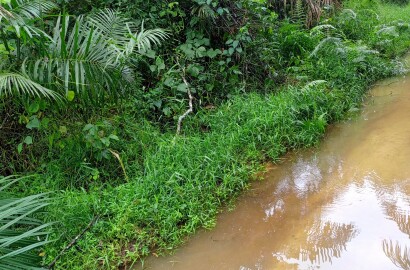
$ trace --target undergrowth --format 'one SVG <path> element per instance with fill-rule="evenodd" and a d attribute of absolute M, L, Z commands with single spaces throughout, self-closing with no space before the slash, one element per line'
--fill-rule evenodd
<path fill-rule="evenodd" d="M 46 248 L 44 262 L 49 263 L 97 216 L 97 222 L 82 238 L 57 261 L 56 269 L 128 269 L 153 252 L 167 253 L 180 244 L 199 228 L 212 228 L 222 205 L 231 201 L 244 189 L 266 161 L 278 161 L 285 152 L 296 148 L 314 146 L 320 141 L 328 124 L 344 119 L 349 112 L 357 111 L 369 86 L 378 79 L 399 74 L 405 71 L 397 60 L 410 46 L 409 6 L 402 7 L 370 1 L 350 1 L 336 14 L 323 15 L 320 23 L 309 30 L 299 21 L 277 21 L 271 13 L 264 23 L 271 25 L 259 32 L 249 25 L 243 27 L 234 39 L 226 41 L 231 56 L 207 47 L 210 41 L 201 34 L 189 33 L 186 44 L 173 48 L 178 52 L 197 54 L 201 46 L 206 47 L 208 58 L 185 58 L 186 65 L 190 67 L 190 78 L 197 94 L 195 113 L 184 119 L 181 137 L 175 135 L 174 117 L 185 110 L 186 87 L 176 83 L 175 70 L 165 71 L 164 59 L 157 57 L 153 66 L 152 85 L 152 92 L 137 92 L 129 98 L 113 102 L 88 114 L 80 115 L 76 108 L 61 109 L 58 115 L 45 106 L 41 121 L 48 124 L 30 136 L 38 143 L 24 145 L 23 158 L 12 156 L 10 171 L 26 168 L 42 175 L 20 182 L 16 191 L 26 194 L 54 191 L 55 203 L 48 207 L 48 221 L 58 221 L 54 227 L 54 236 L 57 240 Z M 182 7 L 172 6 L 161 19 L 181 13 Z M 180 57 L 168 56 L 169 63 L 180 64 Z M 37 157 L 34 165 L 26 165 L 31 155 Z M 30 105 L 22 112 L 30 120 Z M 249 58 L 262 62 L 264 67 L 256 66 Z M 15 104 L 1 104 L 9 109 Z M 10 118 L 18 118 L 17 114 L 10 113 Z M 47 113 L 53 117 L 44 122 Z M 140 107 L 141 100 L 150 100 Z"/>

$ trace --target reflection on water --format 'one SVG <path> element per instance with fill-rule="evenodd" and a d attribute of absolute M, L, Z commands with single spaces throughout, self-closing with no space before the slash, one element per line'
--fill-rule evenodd
<path fill-rule="evenodd" d="M 357 231 L 353 224 L 341 224 L 328 222 L 314 224 L 308 231 L 306 235 L 306 239 L 304 243 L 302 243 L 299 249 L 295 249 L 291 251 L 286 251 L 286 253 L 273 254 L 279 261 L 289 264 L 297 265 L 299 261 L 317 266 L 327 262 L 332 263 L 332 257 L 339 258 L 341 255 L 342 251 L 346 250 L 346 244 L 356 235 Z"/>
<path fill-rule="evenodd" d="M 398 243 L 394 244 L 390 239 L 390 241 L 384 240 L 383 243 L 383 250 L 385 253 L 387 257 L 389 257 L 392 262 L 398 267 L 402 269 L 410 269 L 410 249 L 409 251 L 406 245 L 403 249 Z"/>
<path fill-rule="evenodd" d="M 374 97 L 368 103 L 363 113 L 356 119 L 333 127 L 319 148 L 289 154 L 283 164 L 273 167 L 267 172 L 265 181 L 254 184 L 251 190 L 240 199 L 235 210 L 221 214 L 215 229 L 200 232 L 172 256 L 148 259 L 143 269 L 248 270 L 319 269 L 409 269 L 410 224 L 409 220 L 410 204 L 410 80 L 402 78 L 394 82 L 375 88 L 372 93 Z"/>
<path fill-rule="evenodd" d="M 383 205 L 385 209 L 386 213 L 391 219 L 397 223 L 398 227 L 403 233 L 408 235 L 410 238 L 410 227 L 409 214 L 408 210 L 399 208 L 397 205 L 391 202 L 385 201 Z M 410 210 L 410 207 L 406 208 Z"/>

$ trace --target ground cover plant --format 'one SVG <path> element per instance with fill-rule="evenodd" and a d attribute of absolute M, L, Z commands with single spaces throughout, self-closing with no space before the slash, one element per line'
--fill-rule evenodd
<path fill-rule="evenodd" d="M 129 269 L 151 254 L 166 253 L 180 244 L 199 228 L 212 228 L 222 206 L 230 202 L 244 189 L 266 161 L 278 161 L 283 154 L 292 149 L 316 145 L 323 135 L 328 124 L 341 120 L 359 108 L 367 89 L 378 79 L 403 73 L 405 69 L 398 60 L 410 47 L 409 5 L 371 1 L 290 1 L 286 4 L 273 1 L 184 0 L 180 1 L 80 1 L 11 0 L 0 2 L 0 117 L 0 175 L 36 174 L 20 180 L 8 189 L 17 197 L 32 196 L 49 192 L 52 202 L 41 216 L 47 222 L 52 222 L 51 242 L 37 252 L 37 263 L 57 269 Z"/>

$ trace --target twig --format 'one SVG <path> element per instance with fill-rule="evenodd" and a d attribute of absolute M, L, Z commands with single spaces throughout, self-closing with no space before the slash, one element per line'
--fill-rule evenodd
<path fill-rule="evenodd" d="M 91 227 L 95 225 L 96 221 L 98 220 L 100 216 L 98 215 L 93 218 L 93 219 L 81 233 L 76 236 L 58 255 L 57 256 L 48 266 L 49 269 L 52 269 L 55 265 L 58 260 L 59 259 L 60 259 L 62 255 L 74 246 L 78 241 Z"/>
<path fill-rule="evenodd" d="M 182 122 L 188 115 L 189 114 L 193 112 L 193 97 L 191 93 L 189 85 L 185 77 L 185 70 L 183 70 L 182 78 L 187 88 L 187 92 L 189 97 L 189 108 L 184 114 L 180 116 L 178 122 L 176 135 L 180 135 Z"/>

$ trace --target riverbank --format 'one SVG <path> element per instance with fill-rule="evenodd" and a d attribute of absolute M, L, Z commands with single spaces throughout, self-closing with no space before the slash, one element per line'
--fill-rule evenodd
<path fill-rule="evenodd" d="M 118 168 L 117 161 L 112 161 L 113 167 L 124 181 L 117 183 L 97 181 L 104 176 L 102 171 L 92 169 L 89 174 L 87 188 L 76 188 L 76 183 L 67 183 L 66 171 L 71 164 L 62 157 L 47 164 L 44 176 L 31 182 L 32 191 L 65 190 L 56 194 L 58 202 L 49 208 L 49 219 L 60 221 L 55 227 L 55 235 L 60 239 L 45 250 L 46 260 L 51 261 L 97 214 L 100 218 L 78 243 L 78 249 L 71 249 L 57 262 L 56 269 L 128 269 L 132 264 L 150 254 L 167 252 L 179 245 L 199 228 L 212 228 L 221 206 L 231 201 L 247 186 L 252 175 L 259 170 L 265 161 L 276 161 L 286 152 L 293 149 L 315 145 L 322 137 L 328 124 L 345 118 L 347 114 L 358 110 L 368 87 L 378 79 L 402 73 L 404 69 L 393 59 L 405 53 L 410 44 L 410 25 L 407 17 L 402 15 L 403 7 L 389 6 L 389 12 L 397 12 L 396 22 L 376 13 L 384 12 L 385 4 L 373 11 L 363 8 L 355 11 L 346 10 L 311 30 L 306 30 L 284 24 L 282 30 L 297 47 L 308 41 L 312 46 L 312 50 L 301 58 L 292 59 L 297 61 L 287 79 L 288 83 L 263 95 L 259 90 L 252 93 L 234 95 L 218 107 L 204 109 L 185 119 L 182 136 L 175 136 L 174 130 L 166 130 L 131 115 L 118 113 L 109 119 L 121 140 L 118 145 L 124 170 Z"/>
<path fill-rule="evenodd" d="M 198 270 L 217 269 L 221 270 L 240 269 L 252 270 L 261 269 L 283 270 L 288 269 L 406 269 L 409 261 L 408 246 L 408 225 L 410 190 L 408 161 L 410 157 L 410 144 L 408 138 L 410 127 L 408 120 L 410 116 L 410 77 L 406 75 L 382 81 L 372 88 L 361 113 L 349 120 L 334 124 L 318 147 L 295 151 L 286 155 L 285 160 L 266 173 L 263 181 L 253 182 L 250 189 L 240 196 L 233 211 L 228 211 L 219 215 L 216 227 L 209 231 L 200 231 L 172 255 L 158 258 L 152 256 L 144 262 L 144 267 L 135 267 L 135 269 L 172 270 L 194 269 Z"/>

